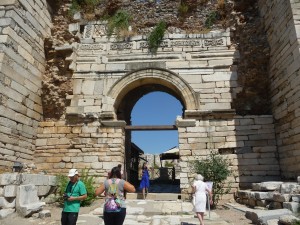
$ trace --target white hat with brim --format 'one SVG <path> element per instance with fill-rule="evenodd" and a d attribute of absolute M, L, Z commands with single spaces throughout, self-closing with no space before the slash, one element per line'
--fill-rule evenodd
<path fill-rule="evenodd" d="M 70 169 L 68 175 L 68 177 L 72 177 L 76 175 L 78 175 L 78 173 L 77 169 Z"/>

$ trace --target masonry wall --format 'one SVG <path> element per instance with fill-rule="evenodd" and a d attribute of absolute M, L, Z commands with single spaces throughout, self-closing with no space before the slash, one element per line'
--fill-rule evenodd
<path fill-rule="evenodd" d="M 83 33 L 79 33 L 79 24 L 70 24 L 70 31 L 73 32 L 77 31 L 81 38 L 81 43 L 77 45 L 72 56 L 73 60 L 72 66 L 74 70 L 73 78 L 73 95 L 68 96 L 71 102 L 70 106 L 66 110 L 67 114 L 81 114 L 85 116 L 88 114 L 95 114 L 101 117 L 102 112 L 112 110 L 112 106 L 116 99 L 112 99 L 108 94 L 110 90 L 117 81 L 131 72 L 135 70 L 147 68 L 156 68 L 169 70 L 177 74 L 187 82 L 196 94 L 198 98 L 196 103 L 203 110 L 231 109 L 231 105 L 232 99 L 236 97 L 237 87 L 237 76 L 236 67 L 232 66 L 234 62 L 239 56 L 238 52 L 231 43 L 230 38 L 230 32 L 225 32 L 217 31 L 205 34 L 166 34 L 163 41 L 156 54 L 150 54 L 148 50 L 147 37 L 144 35 L 129 37 L 125 40 L 119 40 L 113 35 L 109 40 L 106 33 L 105 24 L 98 23 L 85 25 Z M 173 78 L 166 76 L 171 83 Z M 118 90 L 126 93 L 125 86 L 123 90 Z M 140 76 L 145 76 L 148 74 L 142 74 Z"/>
<path fill-rule="evenodd" d="M 83 123 L 74 125 L 68 124 L 64 121 L 58 121 L 56 122 L 40 122 L 38 130 L 35 157 L 35 163 L 38 169 L 45 171 L 50 174 L 67 174 L 68 170 L 72 168 L 80 169 L 78 171 L 89 170 L 89 174 L 94 175 L 96 179 L 96 183 L 104 180 L 112 167 L 116 166 L 124 161 L 124 132 L 121 126 L 115 122 L 107 122 L 106 125 L 97 122 Z M 96 178 L 100 176 L 100 180 Z"/>
<path fill-rule="evenodd" d="M 203 118 L 196 120 L 178 120 L 177 122 L 179 137 L 179 145 L 181 160 L 180 164 L 181 168 L 180 178 L 181 182 L 181 188 L 185 189 L 183 193 L 191 191 L 190 183 L 194 180 L 194 175 L 191 170 L 191 161 L 199 159 L 203 159 L 213 151 L 219 152 L 225 158 L 229 160 L 230 164 L 230 168 L 233 173 L 227 180 L 229 186 L 230 182 L 232 187 L 231 193 L 235 192 L 238 188 L 250 188 L 252 183 L 265 181 L 280 180 L 280 170 L 278 162 L 278 158 L 273 120 L 272 116 L 233 116 L 230 118 Z"/>
<path fill-rule="evenodd" d="M 300 64 L 299 43 L 300 35 L 299 13 L 300 4 L 298 1 L 290 0 L 291 1 L 281 0 L 276 1 L 269 0 L 265 1 L 259 1 L 260 9 L 265 21 L 265 26 L 267 30 L 269 44 L 271 49 L 270 69 L 271 96 L 277 142 L 281 169 L 283 178 L 294 179 L 300 174 L 300 167 L 299 163 L 300 157 L 300 82 L 299 74 Z"/>
<path fill-rule="evenodd" d="M 38 0 L 34 1 L 28 0 L 6 0 L 0 2 L 0 167 L 6 167 L 11 168 L 14 161 L 31 162 L 34 156 L 36 133 L 38 122 L 42 120 L 41 85 L 43 74 L 45 70 L 44 39 L 50 35 L 51 17 L 47 5 L 46 0 Z"/>
<path fill-rule="evenodd" d="M 189 94 L 183 95 L 176 95 L 186 104 L 183 119 L 177 121 L 179 136 L 180 165 L 181 169 L 180 178 L 180 186 L 182 194 L 191 194 L 191 183 L 194 177 L 190 167 L 190 161 L 208 156 L 211 150 L 218 152 L 231 160 L 234 175 L 227 180 L 232 182 L 232 193 L 239 188 L 249 188 L 252 182 L 280 179 L 280 174 L 274 126 L 272 116 L 250 116 L 242 117 L 236 116 L 231 104 L 239 89 L 237 82 L 238 76 L 234 62 L 239 60 L 239 53 L 230 42 L 230 33 L 218 31 L 205 34 L 166 34 L 162 43 L 155 55 L 149 54 L 145 36 L 134 36 L 125 40 L 107 39 L 103 24 L 91 23 L 85 26 L 81 42 L 74 51 L 73 56 L 74 61 L 73 94 L 68 96 L 71 102 L 66 115 L 87 118 L 93 118 L 101 123 L 106 120 L 115 121 L 117 117 L 104 118 L 107 112 L 114 114 L 123 112 L 117 107 L 120 102 L 130 105 L 130 99 L 125 99 L 126 94 L 144 84 L 158 84 L 172 89 L 174 93 L 183 92 L 188 89 L 195 97 L 191 98 Z M 74 24 L 69 27 L 76 29 L 80 27 Z M 192 100 L 194 104 L 188 104 Z"/>

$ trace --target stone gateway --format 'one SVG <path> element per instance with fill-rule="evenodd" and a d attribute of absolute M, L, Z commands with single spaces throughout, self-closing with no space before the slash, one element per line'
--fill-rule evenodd
<path fill-rule="evenodd" d="M 170 94 L 180 101 L 183 108 L 182 115 L 176 119 L 175 128 L 178 132 L 180 179 L 180 187 L 183 198 L 188 197 L 193 176 L 189 165 L 192 160 L 205 158 L 211 151 L 215 151 L 229 158 L 234 172 L 231 178 L 233 192 L 239 188 L 247 188 L 254 182 L 293 179 L 299 175 L 299 129 L 300 125 L 299 100 L 299 59 L 299 35 L 296 20 L 300 3 L 292 1 L 280 0 L 275 3 L 270 0 L 258 0 L 260 14 L 263 19 L 270 49 L 269 74 L 272 114 L 261 115 L 237 114 L 233 104 L 242 88 L 238 81 L 240 76 L 237 64 L 241 58 L 240 49 L 232 42 L 232 30 L 216 30 L 206 33 L 166 33 L 156 54 L 149 53 L 146 35 L 135 35 L 121 41 L 114 36 L 108 37 L 105 22 L 78 20 L 68 25 L 69 32 L 80 40 L 64 44 L 54 43 L 50 53 L 61 59 L 65 67 L 65 77 L 69 76 L 71 88 L 65 95 L 58 96 L 56 104 L 65 104 L 65 110 L 58 119 L 47 119 L 43 114 L 48 110 L 42 103 L 47 96 L 42 91 L 45 85 L 44 74 L 51 62 L 44 50 L 53 25 L 52 16 L 53 10 L 45 0 L 6 0 L 0 2 L 0 82 L 0 168 L 12 168 L 15 161 L 26 162 L 34 161 L 38 170 L 53 174 L 66 173 L 70 168 L 89 169 L 89 173 L 96 176 L 100 182 L 106 179 L 107 171 L 119 164 L 123 165 L 127 177 L 131 177 L 132 148 L 131 137 L 131 112 L 136 102 L 147 93 L 160 91 Z M 52 67 L 54 74 L 57 69 Z"/>

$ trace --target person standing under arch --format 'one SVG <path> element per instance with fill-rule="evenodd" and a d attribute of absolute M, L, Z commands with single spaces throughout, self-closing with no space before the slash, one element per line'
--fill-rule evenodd
<path fill-rule="evenodd" d="M 140 189 L 142 189 L 143 197 L 143 199 L 146 199 L 146 196 L 148 192 L 150 184 L 149 177 L 149 171 L 147 166 L 147 162 L 144 162 L 142 168 L 142 176 L 140 184 Z"/>

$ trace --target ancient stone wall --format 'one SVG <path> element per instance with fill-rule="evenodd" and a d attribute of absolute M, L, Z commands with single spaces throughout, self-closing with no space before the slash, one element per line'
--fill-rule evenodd
<path fill-rule="evenodd" d="M 103 181 L 107 176 L 108 171 L 113 167 L 124 161 L 124 136 L 122 128 L 118 122 L 104 122 L 101 124 L 98 122 L 94 122 L 83 124 L 70 125 L 65 122 L 67 121 L 58 121 L 56 122 L 40 122 L 37 137 L 35 157 L 35 162 L 39 170 L 43 170 L 52 174 L 65 174 L 68 169 L 75 168 L 81 170 L 89 170 L 89 173 L 97 177 L 101 177 L 100 181 Z M 97 183 L 100 180 L 96 179 Z"/>
<path fill-rule="evenodd" d="M 298 86 L 299 55 L 297 30 L 294 25 L 299 3 L 292 2 L 292 9 L 287 1 L 279 0 L 276 4 L 271 1 L 260 1 L 260 8 L 266 24 L 272 56 L 270 65 L 271 92 L 275 122 L 272 116 L 238 116 L 234 113 L 237 108 L 234 101 L 243 88 L 238 82 L 239 50 L 243 47 L 231 42 L 232 34 L 229 29 L 214 30 L 208 33 L 188 34 L 179 29 L 167 32 L 156 54 L 151 54 L 148 49 L 147 38 L 144 34 L 124 37 L 120 40 L 115 36 L 108 38 L 105 23 L 97 21 L 84 21 L 81 17 L 68 26 L 64 20 L 64 34 L 70 33 L 73 38 L 68 41 L 56 42 L 51 48 L 51 54 L 65 55 L 52 66 L 50 56 L 48 66 L 55 72 L 60 61 L 64 68 L 59 75 L 67 75 L 68 84 L 61 95 L 54 95 L 48 102 L 48 117 L 59 105 L 63 106 L 58 115 L 59 121 L 40 122 L 42 118 L 41 83 L 45 69 L 44 40 L 50 33 L 51 19 L 47 9 L 46 1 L 5 0 L 0 8 L 1 22 L 0 33 L 1 59 L 0 76 L 0 132 L 1 136 L 0 149 L 0 166 L 11 166 L 14 161 L 29 161 L 34 159 L 38 169 L 47 171 L 52 174 L 65 173 L 69 168 L 87 169 L 101 181 L 106 178 L 108 170 L 119 163 L 124 163 L 130 149 L 125 149 L 125 143 L 130 143 L 130 135 L 126 135 L 125 125 L 130 125 L 130 113 L 135 103 L 144 95 L 153 91 L 163 91 L 172 95 L 180 101 L 184 109 L 182 119 L 178 118 L 176 125 L 179 133 L 181 169 L 180 179 L 182 191 L 187 194 L 192 177 L 188 162 L 194 159 L 204 157 L 212 150 L 230 158 L 235 175 L 229 179 L 233 181 L 233 190 L 239 187 L 249 187 L 251 182 L 280 179 L 280 170 L 286 178 L 295 177 L 299 171 L 297 148 L 299 132 L 298 106 L 299 102 Z M 47 84 L 51 92 L 58 87 L 51 84 L 55 79 Z M 243 72 L 247 71 L 246 55 L 243 62 Z M 49 106 L 56 98 L 60 98 L 54 108 Z M 278 157 L 282 168 L 279 169 Z M 69 27 L 69 32 L 66 32 L 65 27 Z M 244 77 L 245 83 L 249 79 Z"/>
<path fill-rule="evenodd" d="M 212 151 L 216 151 L 230 161 L 230 168 L 234 173 L 227 179 L 231 184 L 233 192 L 239 188 L 249 188 L 253 182 L 259 182 L 269 180 L 280 180 L 280 168 L 279 168 L 273 120 L 272 116 L 233 116 L 226 118 L 213 119 L 209 118 L 204 115 L 203 118 L 195 120 L 177 120 L 178 131 L 179 135 L 179 145 L 181 160 L 180 164 L 181 168 L 180 178 L 181 182 L 181 188 L 190 188 L 190 183 L 194 180 L 194 175 L 191 170 L 191 161 L 199 159 L 204 159 Z"/>
<path fill-rule="evenodd" d="M 43 74 L 45 70 L 44 41 L 45 37 L 50 36 L 51 18 L 47 5 L 46 0 L 26 1 L 10 0 L 0 1 L 0 95 L 0 167 L 4 167 L 12 168 L 13 161 L 31 162 L 34 157 L 36 134 L 39 120 L 42 120 L 43 115 L 41 99 L 41 85 Z"/>
<path fill-rule="evenodd" d="M 51 193 L 52 195 L 57 185 L 57 181 L 55 176 L 40 174 L 14 173 L 4 173 L 0 175 L 0 219 L 1 219 L 16 211 L 24 217 L 30 215 L 35 212 L 40 211 L 45 202 L 38 201 L 41 199 L 44 201 L 53 202 L 55 198 L 53 195 L 51 200 Z"/>
<path fill-rule="evenodd" d="M 127 40 L 119 40 L 114 37 L 107 38 L 105 24 L 91 24 L 85 26 L 81 41 L 74 49 L 73 57 L 74 61 L 73 90 L 73 95 L 67 96 L 71 101 L 70 105 L 67 109 L 67 114 L 81 114 L 85 116 L 92 113 L 101 117 L 101 114 L 108 111 L 114 114 L 117 109 L 119 102 L 115 103 L 119 97 L 119 101 L 130 91 L 136 87 L 129 87 L 151 83 L 157 83 L 161 85 L 166 85 L 160 80 L 165 80 L 175 86 L 175 75 L 171 80 L 169 74 L 172 72 L 176 73 L 183 82 L 177 86 L 187 85 L 186 89 L 190 88 L 194 99 L 191 99 L 192 103 L 185 102 L 186 110 L 230 110 L 232 99 L 235 98 L 237 90 L 237 74 L 233 65 L 234 61 L 238 59 L 238 53 L 231 44 L 230 39 L 230 32 L 225 32 L 217 31 L 205 34 L 166 34 L 163 42 L 155 55 L 149 54 L 148 50 L 147 37 L 142 35 L 132 37 Z M 129 82 L 137 81 L 146 77 L 150 72 L 152 80 L 141 84 L 135 84 L 129 85 Z M 141 70 L 146 68 L 151 68 L 148 71 L 132 73 L 136 70 Z M 127 74 L 129 78 L 122 83 L 121 78 Z M 179 97 L 186 91 L 177 87 L 181 93 L 178 93 Z M 79 26 L 72 25 L 79 30 Z M 166 68 L 169 71 L 161 71 Z M 120 85 L 116 82 L 120 80 Z"/>
<path fill-rule="evenodd" d="M 66 110 L 66 122 L 44 122 L 40 123 L 36 154 L 36 162 L 38 169 L 44 169 L 49 170 L 53 173 L 64 172 L 71 167 L 82 168 L 91 168 L 91 173 L 98 175 L 101 179 L 105 178 L 108 170 L 119 163 L 124 163 L 124 157 L 130 149 L 124 149 L 125 138 L 124 125 L 130 125 L 130 113 L 136 101 L 145 94 L 156 90 L 165 91 L 180 100 L 184 109 L 182 121 L 178 120 L 180 167 L 181 165 L 180 181 L 182 193 L 188 195 L 193 174 L 190 169 L 189 161 L 207 156 L 211 150 L 226 154 L 232 162 L 232 168 L 235 175 L 229 179 L 233 182 L 233 191 L 240 187 L 244 188 L 249 186 L 252 182 L 259 182 L 263 180 L 280 180 L 280 171 L 277 158 L 277 151 L 272 116 L 252 116 L 240 117 L 235 115 L 232 103 L 239 89 L 237 82 L 238 76 L 235 65 L 239 58 L 239 53 L 231 43 L 230 32 L 222 31 L 216 31 L 205 34 L 166 34 L 163 41 L 156 54 L 149 54 L 146 38 L 144 35 L 129 37 L 121 41 L 114 36 L 108 38 L 106 33 L 105 24 L 98 22 L 91 22 L 80 29 L 80 24 L 72 24 L 69 28 L 81 38 L 81 43 L 63 47 L 73 49 L 71 66 L 74 71 L 72 78 L 73 82 L 73 94 L 66 96 L 70 103 Z M 107 127 L 113 124 L 114 128 L 109 131 Z"/>
<path fill-rule="evenodd" d="M 300 67 L 299 40 L 300 36 L 298 19 L 300 11 L 299 12 L 300 2 L 291 0 L 289 1 L 282 0 L 276 1 L 266 0 L 268 1 L 260 1 L 261 14 L 264 16 L 265 26 L 267 30 L 268 39 L 271 49 L 271 56 L 269 70 L 269 76 L 271 84 L 271 91 L 270 89 L 272 103 L 273 113 L 275 121 L 275 128 L 282 176 L 289 179 L 297 177 L 300 171 L 300 167 L 299 163 L 300 157 L 299 149 L 300 145 L 300 110 L 300 99 L 299 84 L 300 86 L 299 71 Z"/>

